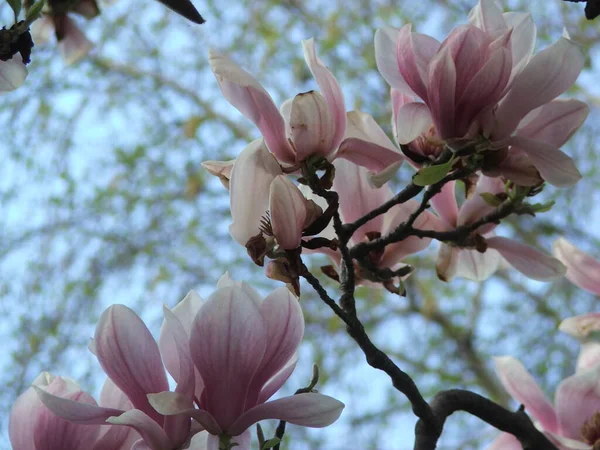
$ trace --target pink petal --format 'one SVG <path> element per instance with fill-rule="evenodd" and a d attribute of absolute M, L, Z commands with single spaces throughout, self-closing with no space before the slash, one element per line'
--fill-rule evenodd
<path fill-rule="evenodd" d="M 212 50 L 209 54 L 209 62 L 225 98 L 247 118 L 257 125 L 263 136 L 267 146 L 280 161 L 287 163 L 295 163 L 295 154 L 287 139 L 284 120 L 270 96 L 255 78 L 239 66 L 229 58 Z"/>
<path fill-rule="evenodd" d="M 402 76 L 399 70 L 396 50 L 397 42 L 399 35 L 399 29 L 387 26 L 377 29 L 374 40 L 375 48 L 375 56 L 377 67 L 380 73 L 389 85 L 396 90 L 409 95 L 414 96 L 415 95 Z"/>
<path fill-rule="evenodd" d="M 512 35 L 511 39 L 512 49 L 512 63 L 513 67 L 511 75 L 511 80 L 522 71 L 529 61 L 534 51 L 536 39 L 536 27 L 530 13 L 507 12 L 503 14 L 507 26 L 512 29 Z"/>
<path fill-rule="evenodd" d="M 78 61 L 87 55 L 93 47 L 93 44 L 86 37 L 77 26 L 74 21 L 67 16 L 65 16 L 64 23 L 64 37 L 59 42 L 59 47 L 63 58 L 66 64 L 72 64 Z"/>
<path fill-rule="evenodd" d="M 192 358 L 205 384 L 202 401 L 203 408 L 213 415 L 222 429 L 226 430 L 243 412 L 249 388 L 253 377 L 259 367 L 267 346 L 267 333 L 264 322 L 257 304 L 241 289 L 235 286 L 216 290 L 201 308 L 194 321 L 190 342 Z"/>
<path fill-rule="evenodd" d="M 559 330 L 579 339 L 586 339 L 591 333 L 600 331 L 600 313 L 589 313 L 587 314 L 571 317 L 563 320 L 559 326 Z"/>
<path fill-rule="evenodd" d="M 477 183 L 475 194 L 461 205 L 458 218 L 458 225 L 466 225 L 475 222 L 496 208 L 486 203 L 481 194 L 486 193 L 496 194 L 505 192 L 503 179 L 482 176 Z M 480 229 L 479 232 L 484 234 L 490 232 L 495 226 L 487 227 L 483 230 Z"/>
<path fill-rule="evenodd" d="M 387 186 L 377 189 L 370 186 L 368 182 L 367 171 L 363 168 L 356 165 L 348 161 L 337 159 L 334 163 L 336 170 L 336 174 L 333 185 L 333 190 L 337 192 L 339 196 L 340 209 L 344 222 L 353 222 L 375 208 L 380 206 L 392 197 L 392 190 Z M 379 215 L 361 227 L 355 232 L 354 237 L 355 241 L 362 241 L 368 231 L 382 232 L 383 228 L 383 216 Z"/>
<path fill-rule="evenodd" d="M 527 412 L 540 422 L 545 431 L 556 432 L 558 428 L 557 416 L 552 406 L 538 386 L 534 379 L 520 362 L 515 358 L 508 356 L 494 357 L 495 370 L 503 386 L 512 397 L 525 406 Z"/>
<path fill-rule="evenodd" d="M 427 101 L 436 130 L 442 139 L 453 137 L 463 137 L 454 135 L 455 129 L 455 89 L 457 80 L 456 75 L 456 71 L 450 50 L 447 46 L 439 52 L 431 61 L 429 67 L 428 78 Z"/>
<path fill-rule="evenodd" d="M 475 250 L 462 249 L 459 253 L 457 264 L 457 275 L 461 277 L 480 282 L 485 280 L 497 271 L 500 265 L 502 259 L 500 255 L 497 251 L 489 249 L 485 252 L 481 253 Z"/>
<path fill-rule="evenodd" d="M 504 177 L 521 186 L 536 186 L 543 182 L 543 180 L 538 171 L 524 152 L 515 147 L 512 147 L 503 161 L 498 166 L 481 171 L 487 176 L 494 177 Z"/>
<path fill-rule="evenodd" d="M 47 43 L 52 37 L 55 31 L 54 22 L 51 16 L 47 15 L 44 15 L 37 20 L 33 22 L 30 28 L 32 37 L 36 45 L 41 45 Z"/>
<path fill-rule="evenodd" d="M 337 143 L 334 147 L 333 139 L 336 130 L 327 104 L 322 95 L 315 91 L 312 91 L 296 95 L 292 101 L 290 113 L 290 123 L 291 136 L 296 152 L 296 162 L 300 162 L 315 154 L 319 154 L 326 157 L 336 149 Z"/>
<path fill-rule="evenodd" d="M 347 127 L 345 137 L 348 138 L 356 138 L 373 143 L 397 153 L 398 151 L 396 147 L 378 124 L 370 114 L 355 110 L 347 113 Z"/>
<path fill-rule="evenodd" d="M 441 191 L 432 198 L 430 202 L 433 207 L 448 228 L 452 228 L 456 227 L 458 219 L 458 207 L 455 192 L 455 181 L 450 181 L 443 186 Z"/>
<path fill-rule="evenodd" d="M 401 75 L 405 81 L 414 93 L 423 100 L 427 100 L 427 91 L 425 83 L 430 63 L 440 46 L 438 41 L 426 35 L 411 32 L 411 24 L 407 24 L 399 30 L 396 47 L 398 67 Z M 391 86 L 397 89 L 402 89 L 398 86 Z"/>
<path fill-rule="evenodd" d="M 540 281 L 548 281 L 564 275 L 566 270 L 563 264 L 558 260 L 529 246 L 517 242 L 511 239 L 496 236 L 487 238 L 488 248 L 496 249 L 508 263 L 520 272 L 529 278 Z"/>
<path fill-rule="evenodd" d="M 516 437 L 511 434 L 507 433 L 501 433 L 485 450 L 522 450 L 522 446 Z"/>
<path fill-rule="evenodd" d="M 305 223 L 307 213 L 306 208 L 306 200 L 302 194 L 292 181 L 286 175 L 278 175 L 272 182 L 270 188 L 269 206 L 271 223 L 274 235 L 279 245 L 284 249 L 292 250 L 296 248 L 300 245 L 304 223 Z"/>
<path fill-rule="evenodd" d="M 266 419 L 279 419 L 297 425 L 318 428 L 328 426 L 338 419 L 345 405 L 341 402 L 331 397 L 325 395 L 313 393 L 305 393 L 292 396 L 286 397 L 259 405 L 249 410 L 232 425 L 228 432 L 234 435 L 238 434 L 247 429 L 253 424 Z"/>
<path fill-rule="evenodd" d="M 499 106 L 496 112 L 496 126 L 493 134 L 495 138 L 502 138 L 509 135 L 517 126 L 521 119 L 534 109 L 552 100 L 569 88 L 576 80 L 584 65 L 584 58 L 578 47 L 571 41 L 565 38 L 560 38 L 556 43 L 535 55 L 530 62 L 514 80 L 510 90 Z"/>
<path fill-rule="evenodd" d="M 160 425 L 142 411 L 135 409 L 125 412 L 117 417 L 109 417 L 106 422 L 116 425 L 122 425 L 134 428 L 140 434 L 144 441 L 151 449 L 156 450 L 168 449 L 173 448 L 173 444 L 165 433 Z"/>
<path fill-rule="evenodd" d="M 204 301 L 196 291 L 192 290 L 171 310 L 174 313 L 183 327 L 189 337 L 191 331 L 193 320 L 202 305 Z"/>
<path fill-rule="evenodd" d="M 21 57 L 16 54 L 13 58 L 7 61 L 0 61 L 0 92 L 11 91 L 21 86 L 25 80 L 28 74 L 27 68 L 23 63 Z"/>
<path fill-rule="evenodd" d="M 227 270 L 219 279 L 217 283 L 217 290 L 225 287 L 236 286 L 242 289 L 255 303 L 258 307 L 262 303 L 263 297 L 248 283 L 244 281 L 236 281 L 231 278 Z"/>
<path fill-rule="evenodd" d="M 583 124 L 589 113 L 589 107 L 584 103 L 578 100 L 572 99 L 558 99 L 544 105 L 533 111 L 522 121 L 517 130 L 517 134 L 524 137 L 541 141 L 552 146 L 559 147 L 566 143 L 579 127 Z M 532 115 L 534 116 L 528 122 L 527 119 Z"/>
<path fill-rule="evenodd" d="M 228 160 L 226 161 L 205 161 L 201 163 L 202 167 L 206 169 L 211 175 L 217 176 L 225 188 L 229 190 L 229 184 L 233 167 L 235 160 Z"/>
<path fill-rule="evenodd" d="M 213 416 L 208 412 L 202 409 L 194 408 L 190 403 L 189 398 L 181 394 L 168 391 L 148 395 L 149 401 L 157 411 L 166 416 L 187 416 L 192 418 L 198 422 L 202 428 L 214 434 L 219 434 L 223 431 L 218 424 Z"/>
<path fill-rule="evenodd" d="M 590 370 L 580 372 L 562 381 L 557 389 L 555 402 L 556 406 L 556 412 L 560 428 L 560 434 L 573 439 L 581 439 L 581 427 L 587 420 L 591 419 L 594 414 L 600 411 L 600 365 L 595 368 Z"/>
<path fill-rule="evenodd" d="M 260 366 L 254 376 L 250 390 L 251 394 L 246 405 L 246 409 L 254 406 L 265 384 L 273 377 L 278 374 L 295 355 L 302 339 L 304 331 L 304 318 L 298 299 L 287 288 L 283 287 L 277 289 L 267 296 L 260 306 L 260 311 L 265 323 L 267 331 L 267 347 Z"/>
<path fill-rule="evenodd" d="M 168 390 L 168 384 L 159 351 L 158 347 L 150 332 L 141 319 L 129 308 L 123 305 L 113 305 L 103 312 L 97 326 L 94 338 L 98 360 L 106 373 L 127 396 L 135 407 L 143 411 L 157 420 L 162 420 L 149 404 L 146 395 L 150 393 Z"/>
<path fill-rule="evenodd" d="M 544 180 L 557 187 L 567 187 L 576 184 L 582 177 L 574 162 L 570 157 L 554 146 L 550 145 L 538 140 L 530 139 L 517 135 L 509 140 L 516 148 L 526 153 L 529 159 L 540 173 Z"/>
<path fill-rule="evenodd" d="M 332 140 L 332 147 L 336 148 L 342 140 L 344 136 L 346 125 L 346 110 L 342 91 L 336 78 L 318 57 L 315 50 L 314 39 L 302 40 L 302 43 L 305 60 L 317 82 L 321 91 L 327 103 L 333 124 L 334 134 Z"/>
<path fill-rule="evenodd" d="M 230 203 L 233 222 L 229 228 L 230 234 L 238 243 L 245 246 L 249 239 L 259 233 L 261 220 L 265 215 L 268 209 L 270 185 L 277 175 L 283 174 L 277 161 L 264 145 L 263 140 L 257 140 L 248 145 L 238 157 L 232 171 L 230 183 Z"/>
<path fill-rule="evenodd" d="M 295 353 L 290 360 L 288 360 L 287 364 L 269 380 L 263 386 L 256 403 L 260 404 L 265 402 L 278 391 L 291 375 L 295 368 L 298 361 L 298 353 Z"/>
<path fill-rule="evenodd" d="M 209 436 L 209 433 L 205 431 L 197 432 L 192 438 L 188 450 L 208 450 L 207 444 L 208 445 L 207 441 Z M 216 449 L 218 450 L 218 445 Z"/>
<path fill-rule="evenodd" d="M 396 138 L 399 144 L 408 144 L 419 136 L 427 131 L 431 126 L 433 122 L 431 115 L 427 106 L 423 103 L 412 102 L 403 105 L 396 111 Z"/>
<path fill-rule="evenodd" d="M 104 407 L 114 408 L 116 409 L 123 410 L 132 409 L 133 407 L 130 401 L 127 397 L 123 392 L 110 378 L 107 378 L 102 388 L 100 396 L 100 400 L 99 404 Z"/>
<path fill-rule="evenodd" d="M 336 155 L 336 157 L 345 159 L 365 168 L 372 172 L 378 173 L 383 171 L 391 166 L 396 164 L 404 159 L 403 155 L 397 152 L 373 143 L 354 138 L 350 138 L 343 141 Z"/>
<path fill-rule="evenodd" d="M 600 295 L 600 262 L 588 254 L 580 250 L 564 238 L 561 238 L 554 243 L 553 250 L 554 255 L 567 267 L 566 277 L 574 284 L 580 288 L 597 295 Z"/>
<path fill-rule="evenodd" d="M 592 369 L 600 365 L 600 342 L 595 341 L 583 342 L 578 356 L 576 367 L 576 372 L 580 372 L 585 370 Z"/>
<path fill-rule="evenodd" d="M 171 360 L 172 370 L 171 374 L 177 383 L 176 392 L 184 395 L 192 401 L 195 391 L 196 386 L 195 375 L 195 368 L 191 358 L 189 347 L 189 337 L 176 315 L 163 305 L 164 321 L 163 327 L 166 336 L 170 338 L 169 346 L 166 351 L 171 352 L 176 361 Z"/>
<path fill-rule="evenodd" d="M 502 12 L 494 0 L 480 0 L 476 6 L 470 11 L 468 18 L 470 23 L 489 33 L 496 31 L 503 30 L 507 28 Z"/>

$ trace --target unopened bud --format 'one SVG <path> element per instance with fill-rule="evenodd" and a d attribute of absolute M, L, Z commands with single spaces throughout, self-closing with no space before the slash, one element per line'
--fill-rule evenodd
<path fill-rule="evenodd" d="M 299 277 L 295 270 L 291 266 L 288 260 L 284 258 L 278 258 L 269 262 L 265 269 L 265 273 L 268 278 L 286 283 L 288 287 L 296 296 L 300 297 L 300 292 Z"/>

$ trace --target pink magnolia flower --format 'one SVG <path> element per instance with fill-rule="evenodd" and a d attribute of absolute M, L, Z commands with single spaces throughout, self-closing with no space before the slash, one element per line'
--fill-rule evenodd
<path fill-rule="evenodd" d="M 209 57 L 210 64 L 225 98 L 245 116 L 257 125 L 268 148 L 282 164 L 297 169 L 300 163 L 315 155 L 319 155 L 330 160 L 341 157 L 355 162 L 377 173 L 402 160 L 402 156 L 397 151 L 355 138 L 343 140 L 346 130 L 346 112 L 343 94 L 337 80 L 317 56 L 315 51 L 314 40 L 303 41 L 305 59 L 319 86 L 321 93 L 314 91 L 299 94 L 283 104 L 281 114 L 270 96 L 257 80 L 227 57 L 212 50 Z"/>
<path fill-rule="evenodd" d="M 39 19 L 34 22 L 31 28 L 34 41 L 40 45 L 49 41 L 53 32 L 56 37 L 63 60 L 68 64 L 72 64 L 86 56 L 93 47 L 93 45 L 86 37 L 79 28 L 75 22 L 66 12 L 70 12 L 80 15 L 87 19 L 91 19 L 99 15 L 100 13 L 96 0 L 82 0 L 74 3 L 72 7 L 66 6 L 64 2 L 56 2 L 56 6 L 49 10 Z"/>
<path fill-rule="evenodd" d="M 96 401 L 88 394 L 82 391 L 77 383 L 67 378 L 56 377 L 44 371 L 34 381 L 31 387 L 17 399 L 11 411 L 9 423 L 9 436 L 13 450 L 43 450 L 47 449 L 94 450 L 108 449 L 115 450 L 129 450 L 134 442 L 140 439 L 139 435 L 132 429 L 111 425 L 92 425 L 82 426 L 68 421 L 56 415 L 42 403 L 37 393 L 36 389 L 55 396 L 93 406 L 97 405 Z M 132 407 L 126 396 L 108 379 L 104 385 L 100 398 L 100 404 L 106 407 L 128 409 Z"/>
<path fill-rule="evenodd" d="M 409 24 L 399 30 L 387 27 L 377 31 L 375 39 L 376 57 L 379 70 L 391 86 L 403 96 L 401 102 L 394 100 L 396 136 L 400 144 L 407 144 L 419 138 L 433 144 L 434 150 L 449 139 L 463 138 L 487 142 L 490 163 L 484 167 L 484 173 L 495 176 L 503 175 L 522 185 L 536 185 L 543 179 L 557 186 L 569 186 L 582 177 L 571 159 L 559 149 L 582 124 L 589 111 L 583 102 L 554 100 L 574 83 L 583 66 L 584 58 L 577 46 L 566 37 L 531 58 L 535 42 L 535 27 L 528 13 L 502 13 L 493 0 L 481 0 L 469 16 L 470 23 L 453 30 L 443 44 L 424 34 L 412 33 Z M 423 102 L 414 101 L 415 96 Z"/>
<path fill-rule="evenodd" d="M 496 371 L 503 385 L 509 394 L 520 403 L 524 405 L 527 412 L 534 420 L 538 428 L 545 432 L 561 450 L 591 450 L 597 446 L 600 433 L 600 364 L 590 369 L 580 371 L 562 381 L 557 388 L 554 405 L 550 403 L 533 378 L 517 359 L 507 356 L 495 358 Z M 506 450 L 517 450 L 522 448 L 516 438 L 506 434 L 501 434 L 497 440 L 490 448 Z"/>
<path fill-rule="evenodd" d="M 584 315 L 576 316 L 568 318 L 562 321 L 558 329 L 578 339 L 581 343 L 581 349 L 578 358 L 576 367 L 578 371 L 590 369 L 600 364 L 600 339 L 598 339 L 598 332 L 600 332 L 600 313 L 589 313 Z"/>
<path fill-rule="evenodd" d="M 166 415 L 193 417 L 208 433 L 208 450 L 218 450 L 220 442 L 228 442 L 232 437 L 240 450 L 250 449 L 250 426 L 264 419 L 280 419 L 294 424 L 311 427 L 324 427 L 336 421 L 344 406 L 341 402 L 324 395 L 313 393 L 300 394 L 268 402 L 290 376 L 297 362 L 297 350 L 303 335 L 304 319 L 297 299 L 285 288 L 276 289 L 264 299 L 248 284 L 232 281 L 227 274 L 217 283 L 217 289 L 204 303 L 196 293 L 191 293 L 171 311 L 165 308 L 165 320 L 161 331 L 160 346 L 167 368 L 179 386 L 188 386 L 180 393 L 166 392 L 149 396 L 150 400 L 157 410 Z M 184 393 L 189 390 L 193 393 L 191 397 Z"/>
<path fill-rule="evenodd" d="M 263 140 L 259 139 L 247 146 L 235 161 L 231 170 L 229 183 L 231 212 L 233 221 L 229 229 L 231 236 L 240 244 L 246 246 L 256 261 L 277 243 L 282 249 L 296 249 L 300 244 L 303 230 L 314 221 L 321 211 L 313 202 L 306 199 L 295 184 L 284 174 L 276 158 L 267 150 Z M 253 240 L 258 237 L 261 242 L 257 245 Z M 259 249 L 254 249 L 258 245 Z"/>
<path fill-rule="evenodd" d="M 168 390 L 168 383 L 158 346 L 145 324 L 132 310 L 123 305 L 111 305 L 102 315 L 96 328 L 94 339 L 90 347 L 113 384 L 121 390 L 130 403 L 123 405 L 96 406 L 78 399 L 63 398 L 46 391 L 37 390 L 41 400 L 54 414 L 73 423 L 87 426 L 92 425 L 112 424 L 134 429 L 142 437 L 135 445 L 135 449 L 170 450 L 180 447 L 190 439 L 197 430 L 191 430 L 191 421 L 185 417 L 166 417 L 155 410 L 148 399 L 149 394 L 157 393 Z M 186 386 L 177 386 L 176 392 L 185 392 Z"/>
<path fill-rule="evenodd" d="M 543 281 L 562 276 L 565 272 L 565 267 L 556 259 L 531 247 L 510 239 L 493 235 L 496 224 L 491 223 L 478 228 L 473 232 L 485 237 L 486 247 L 484 252 L 480 252 L 474 248 L 460 248 L 449 244 L 441 243 L 436 269 L 441 280 L 449 281 L 457 275 L 478 281 L 482 281 L 492 275 L 498 268 L 503 259 L 520 272 L 532 279 Z M 444 224 L 443 229 L 450 231 L 460 226 L 472 224 L 495 209 L 482 198 L 481 194 L 488 193 L 493 194 L 504 193 L 504 184 L 501 179 L 482 176 L 479 180 L 474 194 L 458 208 L 455 192 L 455 182 L 447 183 L 439 194 L 433 197 L 431 203 Z"/>
<path fill-rule="evenodd" d="M 597 295 L 600 295 L 600 261 L 594 258 L 590 255 L 580 250 L 564 238 L 560 238 L 554 243 L 553 250 L 554 255 L 565 264 L 567 268 L 566 277 L 574 284 L 580 288 Z"/>

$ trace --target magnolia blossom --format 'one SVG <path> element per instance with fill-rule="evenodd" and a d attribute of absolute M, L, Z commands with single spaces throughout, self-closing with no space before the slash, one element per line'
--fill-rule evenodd
<path fill-rule="evenodd" d="M 259 139 L 247 146 L 235 161 L 232 167 L 229 180 L 231 213 L 233 221 L 229 229 L 231 236 L 239 243 L 247 247 L 254 260 L 258 262 L 277 243 L 282 249 L 296 249 L 300 244 L 303 230 L 314 221 L 322 211 L 314 202 L 307 200 L 296 186 L 283 172 L 276 158 L 267 150 L 263 140 Z"/>
<path fill-rule="evenodd" d="M 320 156 L 331 160 L 338 157 L 344 158 L 366 167 L 373 172 L 377 173 L 402 160 L 402 156 L 395 149 L 391 149 L 357 138 L 343 140 L 346 130 L 346 113 L 344 99 L 341 89 L 335 77 L 316 55 L 314 40 L 303 40 L 304 57 L 322 93 L 314 91 L 299 94 L 282 105 L 281 114 L 269 94 L 255 78 L 227 57 L 212 50 L 209 57 L 210 64 L 225 98 L 245 116 L 256 124 L 262 134 L 267 147 L 275 156 L 279 162 L 291 169 L 297 169 L 300 163 L 306 161 L 312 156 Z"/>
<path fill-rule="evenodd" d="M 159 347 L 142 321 L 132 310 L 122 305 L 113 305 L 104 312 L 98 325 L 92 347 L 106 373 L 132 404 L 127 408 L 114 404 L 109 407 L 92 405 L 77 398 L 63 398 L 50 392 L 38 390 L 39 397 L 53 413 L 75 424 L 114 424 L 133 428 L 143 438 L 136 443 L 136 449 L 171 450 L 190 442 L 186 448 L 197 450 L 218 450 L 220 442 L 237 443 L 240 450 L 250 449 L 250 426 L 261 420 L 273 418 L 308 427 L 324 427 L 337 420 L 344 406 L 341 402 L 322 394 L 308 393 L 266 402 L 291 375 L 297 360 L 297 350 L 303 334 L 304 320 L 297 299 L 284 288 L 278 289 L 262 300 L 257 292 L 245 283 L 235 283 L 226 275 L 219 281 L 216 292 L 204 303 L 193 291 L 172 311 L 166 308 Z M 177 384 L 174 392 L 169 391 L 163 362 Z M 197 435 L 204 429 L 211 435 Z"/>
<path fill-rule="evenodd" d="M 67 12 L 65 4 L 60 2 L 52 3 L 53 7 L 49 10 L 39 19 L 34 22 L 31 27 L 33 37 L 36 43 L 41 44 L 48 42 L 53 34 L 56 36 L 61 54 L 64 60 L 67 64 L 72 64 L 86 56 L 93 47 L 93 45 L 86 37 L 79 28 L 76 23 L 66 12 L 77 14 L 89 20 L 99 15 L 100 13 L 96 0 L 81 0 L 73 3 Z"/>
<path fill-rule="evenodd" d="M 581 348 L 577 362 L 577 371 L 588 369 L 592 368 L 600 364 L 600 341 L 599 337 L 600 327 L 600 313 L 589 313 L 584 315 L 567 318 L 560 324 L 559 329 L 564 332 L 578 339 L 581 343 Z"/>
<path fill-rule="evenodd" d="M 9 436 L 13 450 L 43 450 L 47 449 L 96 450 L 104 449 L 119 450 L 129 450 L 135 441 L 139 440 L 140 436 L 133 429 L 111 425 L 94 425 L 82 426 L 68 421 L 56 415 L 44 405 L 37 394 L 36 389 L 58 397 L 94 406 L 98 403 L 88 394 L 82 391 L 77 383 L 67 378 L 56 377 L 44 371 L 34 381 L 31 387 L 17 399 L 11 411 L 9 423 Z M 110 408 L 131 409 L 132 405 L 120 389 L 109 379 L 105 383 L 100 396 L 100 405 Z"/>
<path fill-rule="evenodd" d="M 278 391 L 294 370 L 297 360 L 297 350 L 303 335 L 304 319 L 297 299 L 285 288 L 276 289 L 263 300 L 255 290 L 245 283 L 233 282 L 227 274 L 219 281 L 216 291 L 204 302 L 193 292 L 172 311 L 166 310 L 160 340 L 161 350 L 168 370 L 179 385 L 187 387 L 178 393 L 166 392 L 150 396 L 150 400 L 157 410 L 166 415 L 177 417 L 192 417 L 209 433 L 208 450 L 219 449 L 219 441 L 226 442 L 233 437 L 240 450 L 250 449 L 250 426 L 261 420 L 273 418 L 304 426 L 323 427 L 333 423 L 340 415 L 344 405 L 331 397 L 314 393 L 300 394 L 268 402 L 273 394 Z"/>
<path fill-rule="evenodd" d="M 567 268 L 566 277 L 574 284 L 580 288 L 597 295 L 600 295 L 600 261 L 599 261 L 576 247 L 564 238 L 560 238 L 554 244 L 553 251 L 555 256 L 564 263 Z"/>
<path fill-rule="evenodd" d="M 584 65 L 584 58 L 577 46 L 566 37 L 532 57 L 536 31 L 528 13 L 502 13 L 493 0 L 481 0 L 469 16 L 469 24 L 457 27 L 442 44 L 429 36 L 412 32 L 409 24 L 399 30 L 389 27 L 378 30 L 375 39 L 376 58 L 379 70 L 387 81 L 397 92 L 394 103 L 394 125 L 399 144 L 407 144 L 419 138 L 436 151 L 446 143 L 461 139 L 485 142 L 486 158 L 485 173 L 495 176 L 504 175 L 519 184 L 536 185 L 543 179 L 557 186 L 569 186 L 582 177 L 571 159 L 559 149 L 582 124 L 588 113 L 587 105 L 575 100 L 554 100 L 574 83 Z"/>
<path fill-rule="evenodd" d="M 472 246 L 483 245 L 481 249 L 469 248 L 460 248 L 451 244 L 441 243 L 436 269 L 439 277 L 447 282 L 457 275 L 478 281 L 484 280 L 496 271 L 503 259 L 520 272 L 532 279 L 543 281 L 562 276 L 565 272 L 565 267 L 556 259 L 531 247 L 510 239 L 493 235 L 496 223 L 488 223 L 474 230 Z M 482 195 L 504 193 L 504 183 L 499 179 L 482 176 L 479 180 L 474 194 L 458 208 L 455 192 L 455 182 L 450 182 L 445 185 L 440 193 L 433 197 L 431 202 L 443 223 L 443 229 L 450 231 L 461 226 L 473 224 L 495 209 L 485 201 Z M 482 236 L 486 244 L 477 242 L 476 234 Z"/>
<path fill-rule="evenodd" d="M 507 356 L 494 358 L 496 371 L 503 385 L 509 394 L 520 403 L 524 405 L 527 412 L 534 420 L 537 426 L 562 450 L 591 450 L 600 444 L 600 365 L 585 370 L 581 370 L 561 382 L 556 391 L 554 405 L 548 400 L 533 378 L 520 362 L 514 358 Z M 500 450 L 519 450 L 523 447 L 514 436 L 503 433 L 489 448 Z"/>

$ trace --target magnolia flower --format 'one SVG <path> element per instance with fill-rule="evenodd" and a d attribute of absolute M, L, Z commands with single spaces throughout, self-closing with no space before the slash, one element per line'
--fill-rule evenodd
<path fill-rule="evenodd" d="M 576 247 L 564 238 L 560 238 L 554 243 L 553 250 L 554 255 L 565 264 L 567 268 L 566 277 L 574 284 L 580 288 L 597 295 L 600 295 L 600 261 L 599 261 Z"/>
<path fill-rule="evenodd" d="M 267 150 L 263 140 L 259 139 L 246 147 L 235 161 L 229 179 L 231 212 L 233 221 L 229 229 L 231 236 L 240 244 L 246 246 L 253 259 L 262 265 L 262 258 L 276 243 L 283 249 L 296 249 L 300 244 L 303 230 L 314 221 L 322 211 L 314 202 L 307 200 L 296 186 L 283 172 L 276 158 Z"/>
<path fill-rule="evenodd" d="M 261 132 L 267 147 L 275 156 L 277 160 L 289 168 L 298 169 L 299 164 L 316 155 L 332 160 L 339 157 L 347 159 L 364 166 L 373 172 L 378 173 L 401 160 L 402 156 L 395 150 L 356 138 L 343 140 L 346 130 L 346 114 L 343 94 L 337 80 L 317 56 L 315 51 L 314 40 L 303 40 L 304 57 L 322 92 L 312 91 L 299 94 L 284 103 L 281 114 L 270 96 L 257 80 L 227 57 L 211 50 L 209 58 L 210 64 L 225 98 L 246 117 L 256 124 Z"/>
<path fill-rule="evenodd" d="M 101 316 L 90 348 L 97 357 L 100 364 L 114 385 L 120 389 L 130 403 L 117 405 L 96 406 L 78 399 L 63 398 L 52 393 L 37 389 L 38 394 L 43 403 L 55 414 L 75 424 L 90 425 L 112 424 L 122 425 L 125 430 L 132 428 L 142 437 L 136 444 L 136 449 L 169 450 L 180 447 L 190 439 L 197 430 L 191 430 L 191 421 L 185 417 L 166 417 L 156 411 L 150 403 L 148 395 L 168 390 L 168 383 L 158 347 L 146 325 L 132 310 L 123 305 L 111 305 Z M 177 386 L 176 392 L 181 392 L 187 386 Z"/>
<path fill-rule="evenodd" d="M 255 290 L 245 283 L 233 282 L 227 274 L 217 283 L 217 290 L 204 302 L 193 292 L 171 311 L 165 308 L 165 320 L 161 331 L 160 344 L 166 367 L 177 383 L 187 387 L 178 393 L 166 392 L 150 396 L 150 401 L 160 413 L 177 417 L 193 417 L 208 433 L 208 450 L 217 450 L 220 442 L 229 442 L 233 438 L 240 450 L 250 449 L 250 426 L 261 420 L 273 418 L 304 426 L 323 427 L 336 421 L 344 406 L 341 402 L 322 394 L 308 393 L 268 401 L 290 376 L 297 362 L 297 350 L 303 335 L 304 319 L 297 299 L 285 288 L 276 289 L 263 300 Z"/>
<path fill-rule="evenodd" d="M 472 247 L 478 246 L 476 234 L 485 238 L 485 246 L 484 250 L 472 248 L 460 248 L 451 244 L 441 243 L 437 264 L 437 273 L 441 280 L 448 281 L 457 275 L 478 281 L 483 281 L 495 272 L 503 259 L 520 272 L 532 279 L 544 281 L 561 276 L 565 273 L 565 267 L 556 259 L 531 247 L 510 239 L 493 235 L 496 223 L 489 223 L 474 230 Z M 499 179 L 482 176 L 479 180 L 474 194 L 458 208 L 455 192 L 455 182 L 450 182 L 445 185 L 440 193 L 432 198 L 431 203 L 444 224 L 443 229 L 450 231 L 458 227 L 474 223 L 495 209 L 481 197 L 486 193 L 493 194 L 504 193 L 504 183 Z"/>
<path fill-rule="evenodd" d="M 533 378 L 519 361 L 508 356 L 494 358 L 496 371 L 503 385 L 509 394 L 520 403 L 524 405 L 527 412 L 534 420 L 537 427 L 543 431 L 562 450 L 591 450 L 599 445 L 600 427 L 600 364 L 589 370 L 583 370 L 563 380 L 559 385 L 557 389 L 553 406 L 540 389 Z M 508 450 L 518 450 L 523 448 L 517 439 L 504 433 L 489 448 Z"/>
<path fill-rule="evenodd" d="M 108 449 L 115 450 L 129 450 L 134 442 L 141 438 L 133 429 L 111 425 L 92 425 L 82 426 L 68 421 L 56 415 L 42 403 L 35 389 L 55 396 L 88 405 L 97 406 L 96 401 L 88 394 L 82 391 L 77 383 L 67 378 L 56 377 L 44 371 L 34 381 L 31 387 L 17 399 L 11 411 L 9 423 L 9 436 L 13 450 L 42 450 L 49 449 L 92 450 Z M 120 389 L 108 379 L 104 385 L 100 397 L 100 404 L 109 408 L 131 409 L 132 405 Z"/>
<path fill-rule="evenodd" d="M 423 34 L 413 33 L 409 24 L 399 30 L 389 27 L 378 30 L 375 39 L 377 66 L 387 82 L 399 93 L 394 101 L 394 124 L 399 144 L 407 144 L 418 138 L 433 146 L 434 151 L 455 139 L 480 140 L 487 143 L 485 173 L 494 176 L 503 175 L 520 184 L 534 185 L 539 183 L 541 178 L 557 186 L 569 186 L 582 177 L 571 159 L 559 149 L 582 124 L 588 113 L 587 105 L 576 100 L 564 101 L 553 100 L 574 83 L 584 65 L 584 57 L 573 42 L 566 37 L 531 58 L 535 42 L 535 27 L 528 13 L 502 13 L 493 0 L 481 0 L 469 16 L 470 24 L 454 29 L 443 43 Z"/>
<path fill-rule="evenodd" d="M 375 188 L 370 184 L 367 170 L 348 161 L 335 160 L 336 174 L 333 185 L 333 190 L 337 192 L 339 197 L 339 209 L 342 220 L 346 223 L 353 222 L 389 200 L 394 196 L 392 190 L 386 183 L 380 188 Z M 363 242 L 367 242 L 386 235 L 400 225 L 408 220 L 409 216 L 418 208 L 419 203 L 413 199 L 408 202 L 396 205 L 391 208 L 385 213 L 374 218 L 356 230 L 349 241 L 350 246 Z M 370 262 L 378 268 L 398 269 L 403 265 L 401 261 L 407 256 L 419 252 L 430 245 L 431 239 L 422 239 L 415 237 L 410 237 L 399 242 L 387 245 L 383 251 L 374 252 L 368 256 Z M 420 229 L 438 230 L 441 226 L 438 218 L 428 211 L 424 211 L 417 219 L 413 226 Z M 324 253 L 331 257 L 335 264 L 339 265 L 341 258 L 340 252 L 327 249 L 315 250 Z M 357 270 L 358 281 L 364 284 L 369 282 L 370 276 L 365 268 Z M 334 238 L 333 229 L 329 228 L 324 231 L 320 236 Z"/>
<path fill-rule="evenodd" d="M 600 313 L 589 313 L 587 314 L 568 318 L 562 321 L 558 329 L 578 339 L 581 343 L 581 349 L 578 358 L 576 367 L 578 371 L 590 369 L 600 364 L 600 339 L 598 339 L 598 332 L 600 332 Z"/>
<path fill-rule="evenodd" d="M 86 37 L 79 28 L 75 22 L 67 13 L 72 13 L 80 15 L 89 20 L 99 15 L 101 13 L 95 0 L 80 0 L 73 3 L 67 2 L 51 2 L 52 7 L 39 19 L 32 24 L 32 34 L 35 42 L 39 44 L 45 43 L 49 41 L 53 32 L 56 37 L 62 57 L 67 64 L 72 64 L 86 56 L 93 47 L 93 45 Z"/>

